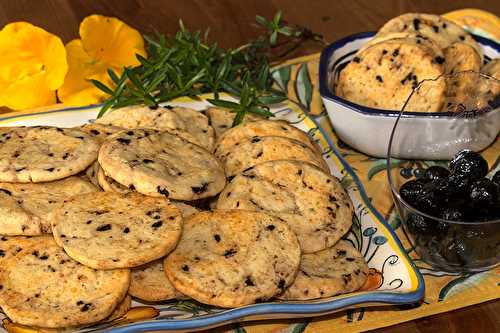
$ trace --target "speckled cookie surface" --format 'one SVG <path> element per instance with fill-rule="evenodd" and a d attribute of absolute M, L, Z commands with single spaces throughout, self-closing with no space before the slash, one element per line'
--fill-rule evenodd
<path fill-rule="evenodd" d="M 110 315 L 118 304 L 122 301 L 128 289 L 130 280 L 130 271 L 125 269 L 109 270 L 95 270 L 82 265 L 68 257 L 64 251 L 56 245 L 52 237 L 41 237 L 37 243 L 25 248 L 16 255 L 5 261 L 0 271 L 0 306 L 10 319 L 20 324 L 44 327 L 68 327 L 82 325 L 99 321 Z"/>
<path fill-rule="evenodd" d="M 63 129 L 54 127 L 39 126 L 35 127 L 0 127 L 0 182 L 43 182 L 61 179 L 78 173 L 86 169 L 97 157 L 99 146 L 98 142 L 87 134 L 81 131 L 73 129 Z"/>
<path fill-rule="evenodd" d="M 261 211 L 279 217 L 286 222 L 297 235 L 303 253 L 316 252 L 332 246 L 348 231 L 352 224 L 353 206 L 350 199 L 337 179 L 308 163 L 297 161 L 282 160 L 262 163 L 236 176 L 226 187 L 219 197 L 217 204 L 217 209 L 237 209 Z"/>
<path fill-rule="evenodd" d="M 307 254 L 302 254 L 299 272 L 294 282 L 278 298 L 285 300 L 307 300 L 334 296 L 340 294 L 352 292 L 361 288 L 367 279 L 368 271 L 368 266 L 363 256 L 349 242 L 341 240 L 333 247 L 315 253 Z"/>
<path fill-rule="evenodd" d="M 207 116 L 210 124 L 214 128 L 216 138 L 218 138 L 225 132 L 232 127 L 233 122 L 235 117 L 235 113 L 231 112 L 227 109 L 215 107 L 211 107 L 204 111 Z M 243 119 L 242 123 L 261 120 L 264 118 L 254 114 L 247 113 Z"/>
<path fill-rule="evenodd" d="M 208 150 L 212 150 L 215 138 L 214 129 L 208 123 L 208 118 L 200 112 L 192 109 L 179 107 L 159 107 L 154 109 L 144 106 L 138 105 L 118 109 L 110 111 L 101 118 L 97 119 L 96 123 L 116 126 L 129 129 L 142 128 L 151 128 L 169 131 L 191 142 L 199 145 Z"/>
<path fill-rule="evenodd" d="M 55 240 L 73 259 L 95 269 L 105 269 L 135 267 L 149 262 L 164 256 L 174 248 L 180 236 L 182 227 L 182 220 L 180 211 L 165 199 L 148 197 L 136 193 L 120 194 L 109 192 L 101 192 L 70 198 L 53 213 L 53 222 L 52 227 Z"/>
<path fill-rule="evenodd" d="M 46 236 L 35 237 L 15 236 L 0 236 L 0 267 L 2 266 L 4 261 L 16 255 L 25 248 L 30 246 L 37 242 L 41 238 Z"/>
<path fill-rule="evenodd" d="M 390 20 L 378 31 L 377 35 L 382 35 L 391 32 L 415 32 L 432 39 L 443 49 L 455 42 L 463 42 L 468 44 L 476 50 L 482 59 L 482 52 L 481 48 L 473 38 L 462 28 L 456 24 L 438 15 L 415 13 L 406 13 Z"/>
<path fill-rule="evenodd" d="M 373 45 L 354 57 L 352 61 L 341 71 L 337 84 L 336 92 L 341 97 L 358 104 L 379 109 L 392 110 L 400 110 L 410 95 L 413 89 L 417 87 L 419 82 L 425 79 L 435 79 L 444 73 L 444 57 L 436 56 L 432 49 L 422 44 L 417 44 L 413 39 L 403 38 L 389 40 Z M 413 111 L 432 112 L 440 111 L 444 102 L 446 90 L 445 81 L 441 81 L 429 92 L 421 91 L 411 99 L 411 103 L 407 105 L 407 110 Z"/>
<path fill-rule="evenodd" d="M 228 130 L 219 137 L 216 143 L 215 150 L 215 154 L 218 158 L 225 154 L 241 141 L 257 136 L 276 136 L 288 138 L 296 140 L 306 145 L 316 152 L 321 153 L 319 148 L 306 133 L 288 123 L 289 122 L 278 120 L 261 120 L 259 121 L 254 121 L 241 124 Z"/>
<path fill-rule="evenodd" d="M 216 210 L 212 212 L 201 212 L 192 216 L 185 221 L 182 237 L 177 247 L 165 260 L 165 270 L 168 278 L 177 290 L 186 295 L 204 303 L 222 307 L 237 307 L 268 299 L 283 291 L 294 280 L 300 261 L 300 248 L 295 235 L 286 224 L 277 218 L 263 213 L 238 210 Z"/>
<path fill-rule="evenodd" d="M 116 126 L 102 124 L 96 123 L 88 123 L 76 128 L 88 134 L 100 143 L 102 144 L 109 136 L 121 131 L 125 129 L 124 128 Z"/>
<path fill-rule="evenodd" d="M 140 267 L 136 268 L 131 271 L 131 282 L 129 292 L 130 295 L 139 299 L 152 302 L 169 300 L 186 297 L 175 289 L 168 279 L 164 271 L 163 260 L 157 260 L 155 261 Z"/>
<path fill-rule="evenodd" d="M 0 235 L 39 235 L 42 233 L 50 233 L 50 216 L 51 212 L 70 196 L 101 191 L 96 186 L 79 177 L 73 176 L 61 180 L 43 183 L 0 183 Z"/>
<path fill-rule="evenodd" d="M 146 195 L 166 197 L 177 200 L 194 200 L 216 195 L 222 190 L 225 184 L 225 177 L 223 168 L 217 159 L 206 150 L 179 137 L 167 132 L 162 132 L 152 129 L 136 129 L 116 134 L 105 142 L 99 153 L 99 162 L 106 174 L 129 189 L 132 185 L 135 190 Z"/>
<path fill-rule="evenodd" d="M 299 141 L 284 137 L 274 136 L 266 136 L 264 137 L 252 137 L 247 139 L 243 139 L 239 142 L 235 144 L 232 148 L 227 150 L 225 154 L 218 154 L 219 159 L 223 164 L 227 178 L 233 176 L 257 164 L 275 160 L 287 159 L 305 161 L 313 164 L 325 171 L 330 170 L 321 156 L 305 144 Z"/>

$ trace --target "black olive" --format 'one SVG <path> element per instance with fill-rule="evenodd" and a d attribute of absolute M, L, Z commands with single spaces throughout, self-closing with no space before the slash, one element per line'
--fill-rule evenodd
<path fill-rule="evenodd" d="M 411 205 L 415 205 L 417 198 L 421 196 L 423 192 L 424 187 L 423 183 L 417 180 L 412 180 L 403 184 L 399 190 L 400 194 L 404 201 Z"/>
<path fill-rule="evenodd" d="M 445 197 L 440 192 L 436 191 L 434 186 L 428 186 L 427 187 L 428 183 L 424 188 L 420 196 L 416 198 L 415 207 L 418 209 L 429 215 L 438 216 L 444 201 Z"/>
<path fill-rule="evenodd" d="M 470 182 L 469 178 L 465 175 L 458 174 L 452 174 L 444 180 L 439 181 L 435 188 L 439 191 L 444 195 L 448 196 L 448 198 L 453 197 L 460 197 L 465 198 Z"/>
<path fill-rule="evenodd" d="M 440 166 L 431 166 L 425 170 L 422 180 L 422 181 L 427 182 L 435 181 L 436 180 L 443 179 L 449 176 L 450 172 L 447 169 Z"/>
<path fill-rule="evenodd" d="M 454 156 L 454 157 L 450 163 L 450 170 L 452 174 L 463 175 L 472 180 L 476 180 L 485 177 L 488 172 L 488 165 L 486 160 L 479 154 L 473 151 L 469 150 L 463 150 Z"/>
<path fill-rule="evenodd" d="M 432 221 L 431 221 L 420 215 L 414 214 L 410 214 L 407 221 L 408 228 L 410 232 L 411 233 L 416 235 L 423 234 L 427 234 L 432 233 Z"/>
<path fill-rule="evenodd" d="M 498 190 L 496 185 L 490 179 L 485 178 L 474 181 L 471 185 L 469 197 L 474 207 L 483 208 L 493 208 L 498 202 Z"/>

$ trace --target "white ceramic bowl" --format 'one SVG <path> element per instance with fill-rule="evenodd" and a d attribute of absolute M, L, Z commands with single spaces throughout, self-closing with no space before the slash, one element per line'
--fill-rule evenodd
<path fill-rule="evenodd" d="M 374 36 L 375 32 L 366 32 L 352 35 L 339 40 L 331 44 L 322 51 L 320 62 L 320 93 L 329 117 L 339 138 L 352 147 L 364 153 L 377 157 L 386 157 L 390 134 L 400 111 L 396 110 L 392 111 L 371 108 L 354 103 L 335 95 L 331 88 L 338 77 L 339 73 L 352 58 L 357 51 Z M 495 140 L 500 130 L 500 111 L 498 108 L 471 118 L 466 117 L 457 118 L 456 114 L 447 112 L 430 113 L 416 112 L 406 112 L 399 125 L 403 128 L 414 133 L 412 145 L 399 153 L 399 158 L 436 160 L 434 159 L 450 159 L 450 152 L 460 151 L 464 142 L 470 147 L 470 134 L 463 128 L 481 128 L 481 135 L 474 137 L 474 150 L 479 151 L 485 148 Z M 483 49 L 485 62 L 500 57 L 500 45 L 492 40 L 477 36 L 473 36 Z M 447 141 L 447 145 L 440 144 Z"/>

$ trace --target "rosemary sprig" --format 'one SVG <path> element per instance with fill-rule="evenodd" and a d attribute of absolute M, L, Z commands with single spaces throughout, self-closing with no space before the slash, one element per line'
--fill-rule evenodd
<path fill-rule="evenodd" d="M 287 94 L 274 88 L 270 68 L 273 49 L 292 44 L 289 50 L 293 50 L 305 39 L 319 40 L 320 36 L 312 33 L 304 28 L 285 24 L 280 10 L 270 21 L 261 16 L 256 17 L 257 24 L 265 29 L 265 34 L 250 42 L 234 49 L 224 49 L 208 40 L 208 30 L 202 35 L 201 31 L 190 32 L 180 20 L 179 30 L 172 38 L 159 34 L 154 37 L 145 36 L 149 59 L 136 55 L 140 65 L 133 68 L 125 68 L 120 76 L 108 69 L 108 74 L 114 84 L 111 88 L 101 82 L 92 80 L 93 84 L 109 96 L 100 111 L 98 118 L 110 109 L 137 104 L 143 104 L 153 107 L 181 96 L 188 96 L 193 98 L 204 93 L 214 93 L 214 98 L 208 100 L 211 104 L 228 109 L 236 114 L 233 125 L 239 124 L 248 112 L 272 118 L 268 105 L 284 102 Z M 231 102 L 220 99 L 220 92 L 228 93 L 236 98 L 239 102 Z M 280 42 L 281 37 L 288 39 Z"/>

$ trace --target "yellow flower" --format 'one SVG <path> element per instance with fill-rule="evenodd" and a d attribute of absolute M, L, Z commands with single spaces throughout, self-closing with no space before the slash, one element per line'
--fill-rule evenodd
<path fill-rule="evenodd" d="M 56 102 L 55 92 L 62 84 L 68 69 L 66 58 L 66 52 L 62 41 L 56 36 L 40 28 L 25 22 L 17 22 L 6 25 L 0 32 L 0 105 L 17 110 L 52 104 Z"/>
<path fill-rule="evenodd" d="M 123 71 L 123 67 L 140 65 L 136 58 L 136 54 L 146 57 L 143 39 L 139 32 L 117 19 L 98 15 L 92 15 L 87 17 L 81 22 L 79 32 L 81 38 L 69 42 L 66 46 L 69 70 L 63 85 L 58 91 L 58 97 L 66 105 L 86 105 L 100 102 L 108 96 L 93 85 L 89 80 L 94 79 L 102 82 L 111 87 L 112 83 L 107 73 L 107 68 L 113 69 L 119 75 Z"/>

